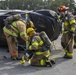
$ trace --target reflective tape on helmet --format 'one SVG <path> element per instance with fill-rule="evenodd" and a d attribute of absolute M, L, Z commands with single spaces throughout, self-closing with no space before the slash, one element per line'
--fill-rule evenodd
<path fill-rule="evenodd" d="M 70 25 L 76 22 L 74 21 L 76 20 L 71 20 L 70 23 Z"/>
<path fill-rule="evenodd" d="M 4 32 L 5 32 L 16 37 L 18 37 L 18 34 L 10 31 L 10 30 L 5 27 L 3 28 Z"/>
<path fill-rule="evenodd" d="M 26 31 L 22 31 L 24 32 L 20 32 L 20 36 L 27 34 L 26 33 Z"/>
<path fill-rule="evenodd" d="M 72 26 L 71 31 L 75 31 L 75 28 L 73 27 Z"/>

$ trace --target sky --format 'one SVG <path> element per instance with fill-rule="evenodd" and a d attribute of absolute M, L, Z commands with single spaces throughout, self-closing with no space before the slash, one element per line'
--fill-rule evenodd
<path fill-rule="evenodd" d="M 75 1 L 76 3 L 76 0 L 74 0 Z"/>

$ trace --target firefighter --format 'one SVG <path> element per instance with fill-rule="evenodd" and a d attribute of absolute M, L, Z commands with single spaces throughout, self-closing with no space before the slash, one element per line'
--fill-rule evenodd
<path fill-rule="evenodd" d="M 36 34 L 36 31 L 32 28 L 28 28 L 27 30 L 27 34 L 30 38 L 29 42 L 30 40 L 29 49 L 30 50 L 35 52 L 34 55 L 31 60 L 31 65 L 36 66 L 48 66 L 46 65 L 52 66 L 52 64 L 49 58 L 50 54 L 50 50 L 49 49 L 43 50 L 42 51 L 43 47 L 42 49 L 44 43 L 42 39 L 41 38 L 37 32 Z"/>
<path fill-rule="evenodd" d="M 26 33 L 26 27 L 25 23 L 21 20 L 21 15 L 19 14 L 15 14 L 17 15 L 7 17 L 5 20 L 5 26 L 3 28 L 4 36 L 5 34 L 7 42 L 9 49 L 9 51 L 11 55 L 12 60 L 16 60 L 21 58 L 18 57 L 18 48 L 17 44 L 18 42 L 17 38 L 20 37 L 17 35 L 21 35 L 19 36 L 26 42 L 28 39 L 28 37 Z"/>
<path fill-rule="evenodd" d="M 76 22 L 76 6 L 75 4 L 74 9 L 72 13 L 74 16 Z M 76 35 L 75 33 L 74 40 L 74 48 L 76 48 Z"/>
<path fill-rule="evenodd" d="M 60 17 L 64 25 L 64 29 L 62 33 L 63 33 L 61 40 L 61 44 L 64 49 L 65 53 L 64 58 L 71 59 L 73 58 L 73 42 L 74 34 L 76 29 L 75 25 L 76 27 L 76 23 L 73 15 L 67 10 L 70 8 L 63 5 L 59 7 L 58 10 L 60 14 Z"/>
<path fill-rule="evenodd" d="M 76 48 L 76 34 L 74 37 L 74 44 L 73 48 Z"/>
<path fill-rule="evenodd" d="M 31 28 L 35 28 L 34 23 L 30 20 L 29 15 L 29 13 L 26 13 L 25 15 L 26 19 L 25 20 L 26 28 L 33 27 Z"/>
<path fill-rule="evenodd" d="M 35 28 L 34 24 L 31 20 L 27 20 L 25 21 L 26 27 L 26 28 L 33 27 L 31 28 Z"/>

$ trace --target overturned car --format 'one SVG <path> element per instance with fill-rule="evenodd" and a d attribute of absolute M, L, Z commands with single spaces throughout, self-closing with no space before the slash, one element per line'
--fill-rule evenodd
<path fill-rule="evenodd" d="M 29 17 L 28 15 L 29 19 L 29 20 L 33 21 L 34 24 L 36 28 L 37 33 L 38 32 L 45 31 L 48 36 L 49 37 L 51 41 L 53 41 L 57 39 L 60 33 L 62 28 L 61 23 L 57 18 L 57 13 L 55 11 L 49 10 L 39 10 L 30 12 L 24 11 L 10 11 L 3 13 L 5 14 L 0 15 L 0 29 L 1 27 L 0 32 L 0 43 L 1 41 L 0 46 L 6 46 L 7 45 L 5 37 L 3 33 L 3 28 L 5 24 L 4 23 L 4 19 L 9 16 L 12 15 L 17 14 L 21 14 L 22 19 L 25 20 L 26 20 L 26 18 L 25 14 L 28 13 Z M 23 40 L 22 40 L 18 42 L 21 44 L 24 44 Z M 21 37 L 17 38 L 20 39 L 20 38 Z"/>

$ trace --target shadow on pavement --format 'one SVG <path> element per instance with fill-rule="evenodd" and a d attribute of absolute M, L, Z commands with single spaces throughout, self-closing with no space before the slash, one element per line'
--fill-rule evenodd
<path fill-rule="evenodd" d="M 51 57 L 50 58 L 55 60 L 56 64 L 54 66 L 62 63 L 71 59 L 67 59 L 63 58 L 64 54 L 65 54 L 63 50 L 59 49 L 57 50 L 52 50 L 51 55 Z"/>
<path fill-rule="evenodd" d="M 4 59 L 4 58 L 0 58 L 0 74 L 1 74 L 1 72 L 6 72 L 8 75 L 19 75 L 19 74 L 22 75 L 22 74 L 34 73 L 38 71 L 42 71 L 42 70 L 50 70 L 50 69 L 53 69 L 56 65 L 63 63 L 63 62 L 67 61 L 67 60 L 61 57 L 63 56 L 64 52 L 59 56 L 55 58 L 56 64 L 53 65 L 53 67 L 34 67 L 34 66 L 29 65 L 28 63 L 25 63 L 24 65 L 21 65 L 19 64 L 19 60 L 16 61 L 11 60 L 9 54 L 6 51 L 2 52 L 2 50 L 0 52 L 2 52 L 2 55 L 6 55 L 7 56 L 7 59 Z M 53 57 L 61 52 L 61 50 L 54 50 L 51 52 L 51 57 Z M 54 56 L 53 55 L 54 55 Z"/>
<path fill-rule="evenodd" d="M 22 75 L 22 74 L 35 73 L 37 71 L 48 70 L 53 68 L 51 67 L 38 67 L 32 66 L 27 63 L 23 64 L 25 65 L 21 65 L 20 66 L 19 61 L 11 61 L 11 59 L 9 57 L 8 59 L 2 60 L 0 60 L 0 65 L 1 63 L 0 68 L 0 73 L 4 71 L 5 72 L 9 75 L 20 75 L 18 74 Z"/>

